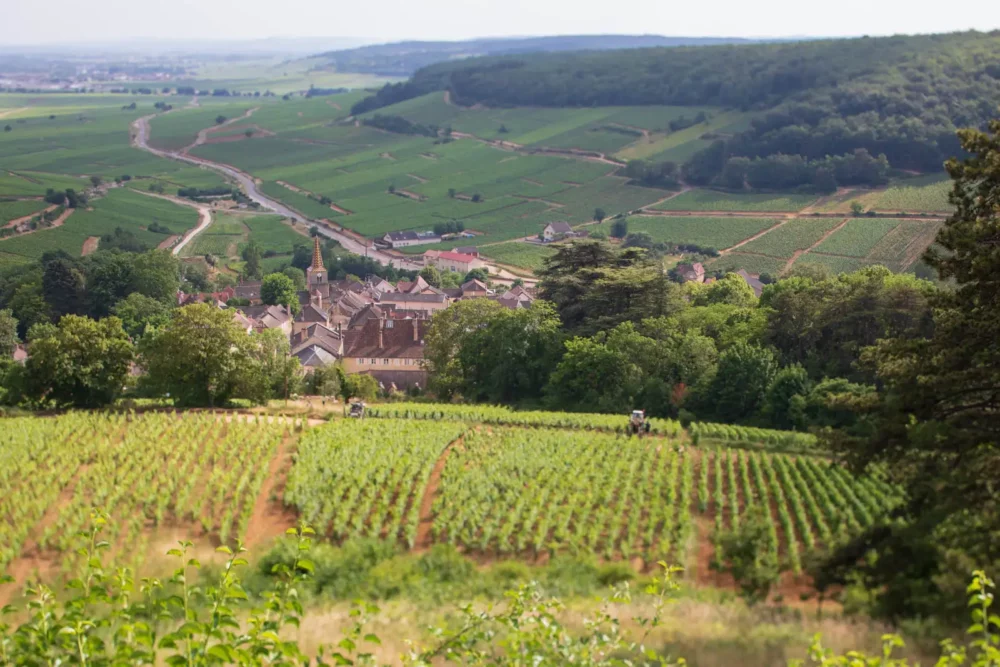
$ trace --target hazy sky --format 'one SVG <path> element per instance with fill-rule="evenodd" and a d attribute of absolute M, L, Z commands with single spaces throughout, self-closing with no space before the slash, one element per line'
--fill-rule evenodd
<path fill-rule="evenodd" d="M 407 39 L 458 39 L 483 36 L 617 33 L 657 34 L 675 36 L 839 36 L 951 31 L 968 29 L 991 30 L 1000 28 L 1000 0 L 962 0 L 952 3 L 935 0 L 842 0 L 835 2 L 812 2 L 799 0 L 360 0 L 168 0 L 164 2 L 138 2 L 134 0 L 47 0 L 43 1 L 1 0 L 0 43 L 13 44 L 104 41 L 154 37 L 159 38 L 251 39 L 267 37 L 332 36 L 360 37 L 374 42 Z"/>

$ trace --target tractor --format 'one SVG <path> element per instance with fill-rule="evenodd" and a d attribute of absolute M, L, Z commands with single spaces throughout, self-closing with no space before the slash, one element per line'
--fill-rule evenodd
<path fill-rule="evenodd" d="M 350 403 L 350 408 L 349 417 L 354 418 L 363 419 L 365 415 L 365 403 L 360 401 Z"/>
<path fill-rule="evenodd" d="M 650 423 L 646 417 L 644 410 L 633 410 L 627 426 L 627 431 L 630 436 L 635 435 L 648 434 L 651 428 Z"/>

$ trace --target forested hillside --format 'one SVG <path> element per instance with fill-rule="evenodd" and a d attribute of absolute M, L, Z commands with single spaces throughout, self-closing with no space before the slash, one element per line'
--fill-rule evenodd
<path fill-rule="evenodd" d="M 684 164 L 684 178 L 691 183 L 755 189 L 809 188 L 825 192 L 843 184 L 834 156 L 846 156 L 872 165 L 862 177 L 852 176 L 855 183 L 883 184 L 889 168 L 939 172 L 945 159 L 960 152 L 954 130 L 964 127 L 982 128 L 1000 107 L 1000 33 L 969 33 L 784 43 L 539 54 L 482 58 L 433 65 L 417 72 L 409 82 L 390 86 L 355 106 L 360 113 L 434 90 L 449 90 L 452 102 L 460 105 L 574 107 L 621 105 L 712 106 L 758 112 L 749 130 L 735 134 L 715 133 L 705 137 L 716 141 Z"/>
<path fill-rule="evenodd" d="M 655 35 L 559 35 L 541 37 L 477 39 L 458 41 L 409 41 L 372 45 L 323 53 L 317 57 L 338 71 L 369 73 L 390 76 L 409 76 L 419 69 L 441 62 L 478 56 L 571 51 L 747 43 L 755 40 L 736 38 L 690 37 L 670 37 Z"/>

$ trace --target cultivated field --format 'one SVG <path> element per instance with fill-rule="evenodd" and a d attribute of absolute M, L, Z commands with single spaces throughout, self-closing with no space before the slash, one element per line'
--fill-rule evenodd
<path fill-rule="evenodd" d="M 817 210 L 829 212 L 850 212 L 851 202 L 857 202 L 865 208 L 890 213 L 950 213 L 954 208 L 947 200 L 953 184 L 945 175 L 933 174 L 896 181 L 886 188 L 870 191 L 847 192 L 833 197 Z"/>
<path fill-rule="evenodd" d="M 109 191 L 106 196 L 96 200 L 86 209 L 74 210 L 62 226 L 39 230 L 19 236 L 0 239 L 0 266 L 22 263 L 39 258 L 47 251 L 62 250 L 73 256 L 80 256 L 86 239 L 112 233 L 119 227 L 134 234 L 140 241 L 152 249 L 171 235 L 181 234 L 197 225 L 198 215 L 194 209 L 159 198 L 144 195 L 126 188 L 117 188 Z M 151 223 L 156 223 L 169 230 L 164 232 L 152 232 L 147 229 Z"/>
<path fill-rule="evenodd" d="M 665 242 L 681 244 L 694 244 L 704 247 L 711 247 L 720 250 L 733 246 L 777 224 L 778 220 L 770 218 L 744 217 L 648 216 L 633 216 L 628 219 L 628 232 L 648 232 L 656 242 Z M 600 224 L 590 228 L 599 230 L 607 234 L 611 229 L 611 222 L 607 220 Z"/>
<path fill-rule="evenodd" d="M 542 268 L 545 259 L 555 254 L 556 248 L 529 243 L 517 242 L 508 242 L 479 248 L 482 255 L 499 263 L 535 271 Z"/>
<path fill-rule="evenodd" d="M 792 212 L 798 211 L 808 206 L 817 200 L 817 196 L 811 195 L 737 194 L 706 190 L 691 190 L 658 204 L 653 208 L 657 210 L 676 211 L 731 211 Z"/>
<path fill-rule="evenodd" d="M 215 535 L 221 542 L 248 533 L 258 495 L 290 427 L 238 419 L 226 421 L 209 414 L 149 414 L 141 416 L 119 414 L 75 413 L 55 418 L 17 418 L 4 420 L 4 434 L 0 442 L 0 517 L 0 566 L 16 574 L 27 574 L 33 567 L 71 573 L 76 563 L 68 550 L 75 545 L 75 534 L 88 525 L 90 512 L 95 506 L 117 517 L 108 526 L 107 538 L 121 559 L 134 565 L 144 560 L 154 534 L 179 525 L 192 534 Z"/>
<path fill-rule="evenodd" d="M 699 423 L 684 431 L 677 422 L 653 419 L 653 434 L 639 439 L 623 436 L 624 416 L 514 411 L 486 406 L 389 404 L 373 407 L 369 420 L 342 420 L 303 430 L 301 425 L 211 414 L 72 414 L 54 418 L 8 418 L 0 452 L 6 463 L 0 473 L 0 566 L 20 578 L 35 570 L 55 576 L 74 565 L 66 556 L 70 541 L 95 506 L 114 514 L 110 538 L 113 550 L 136 564 L 171 540 L 197 536 L 225 543 L 242 536 L 257 545 L 278 535 L 302 517 L 334 543 L 356 537 L 381 538 L 415 550 L 446 541 L 482 558 L 520 558 L 534 562 L 555 554 L 592 555 L 645 567 L 662 558 L 696 570 L 704 581 L 714 532 L 735 526 L 753 506 L 768 508 L 771 546 L 797 575 L 808 552 L 832 546 L 872 524 L 901 500 L 897 491 L 875 477 L 856 477 L 824 459 L 810 435 Z"/>

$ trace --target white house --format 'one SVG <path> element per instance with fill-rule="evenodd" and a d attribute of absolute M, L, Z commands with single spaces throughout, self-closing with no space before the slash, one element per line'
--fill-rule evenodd
<path fill-rule="evenodd" d="M 395 232 L 389 232 L 384 235 L 383 241 L 391 247 L 396 248 L 404 247 L 423 244 L 438 243 L 442 240 L 440 236 L 432 232 L 399 231 Z"/>
<path fill-rule="evenodd" d="M 424 253 L 423 257 L 425 266 L 434 266 L 440 271 L 444 271 L 460 273 L 467 273 L 473 269 L 486 267 L 486 263 L 480 259 L 474 256 L 451 251 L 441 251 L 429 250 Z"/>
<path fill-rule="evenodd" d="M 543 229 L 543 238 L 544 242 L 551 242 L 560 238 L 562 238 L 573 233 L 572 228 L 568 222 L 561 221 L 550 223 Z"/>

